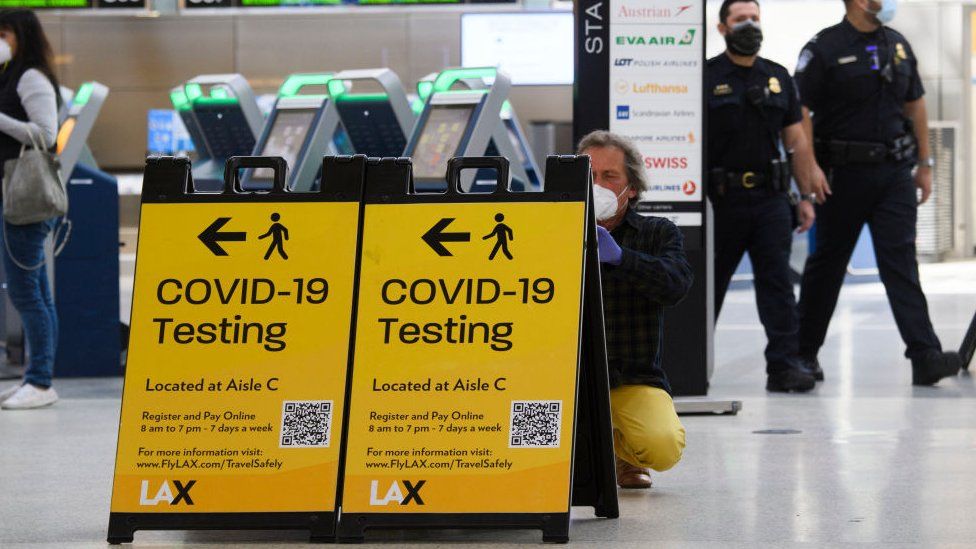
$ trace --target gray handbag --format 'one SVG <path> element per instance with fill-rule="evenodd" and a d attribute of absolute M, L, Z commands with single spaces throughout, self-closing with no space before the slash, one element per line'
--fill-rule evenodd
<path fill-rule="evenodd" d="M 27 130 L 33 149 L 28 149 L 26 144 L 22 146 L 19 157 L 4 161 L 4 175 L 2 183 L 3 199 L 3 238 L 7 254 L 15 265 L 25 270 L 36 270 L 45 264 L 44 259 L 36 265 L 29 266 L 22 263 L 12 254 L 6 234 L 6 227 L 8 223 L 12 225 L 25 225 L 62 217 L 62 221 L 54 231 L 55 256 L 59 255 L 68 241 L 71 230 L 71 222 L 66 219 L 68 208 L 67 192 L 60 173 L 60 163 L 58 158 L 40 145 L 33 132 Z"/>
<path fill-rule="evenodd" d="M 40 222 L 66 215 L 68 208 L 68 199 L 66 189 L 60 173 L 60 163 L 57 157 L 42 147 L 31 131 L 28 132 L 33 148 L 29 150 L 26 145 L 22 146 L 19 157 L 8 160 L 4 163 L 4 174 L 2 187 L 3 197 L 3 217 L 6 222 L 15 225 L 23 225 Z"/>

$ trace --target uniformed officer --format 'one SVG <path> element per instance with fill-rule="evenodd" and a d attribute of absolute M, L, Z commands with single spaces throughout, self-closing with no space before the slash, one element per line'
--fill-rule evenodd
<path fill-rule="evenodd" d="M 812 127 L 806 123 L 807 134 L 813 137 L 818 160 L 829 175 L 830 198 L 817 208 L 816 245 L 804 268 L 799 306 L 801 354 L 809 368 L 823 377 L 816 357 L 825 337 L 850 257 L 864 223 L 868 224 L 874 245 L 878 266 L 901 337 L 907 345 L 906 356 L 912 360 L 914 385 L 929 385 L 958 372 L 962 361 L 957 353 L 944 353 L 933 329 L 919 279 L 915 245 L 917 206 L 930 196 L 932 185 L 925 102 L 916 59 L 908 42 L 900 33 L 884 25 L 894 17 L 895 0 L 845 0 L 846 15 L 843 21 L 818 33 L 802 50 L 797 65 L 796 78 L 805 112 L 812 111 Z M 911 170 L 918 163 L 914 178 Z"/>
<path fill-rule="evenodd" d="M 756 296 L 760 319 L 766 331 L 767 390 L 783 392 L 812 390 L 816 380 L 802 365 L 798 356 L 798 322 L 789 262 L 795 218 L 802 233 L 814 222 L 815 190 L 824 184 L 824 177 L 814 159 L 812 148 L 802 128 L 800 103 L 792 78 L 784 67 L 757 55 L 762 41 L 759 3 L 755 0 L 725 0 L 720 8 L 718 30 L 725 38 L 727 50 L 707 62 L 706 89 L 710 117 L 708 138 L 709 190 L 715 213 L 715 264 L 716 316 L 721 308 L 728 285 L 744 253 L 748 251 L 753 267 Z M 804 195 L 795 209 L 789 196 L 791 176 L 795 176 Z M 792 169 L 786 151 L 792 151 L 794 161 Z"/>

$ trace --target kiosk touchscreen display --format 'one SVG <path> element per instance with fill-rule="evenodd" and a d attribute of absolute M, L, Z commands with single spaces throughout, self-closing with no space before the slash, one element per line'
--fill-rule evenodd
<path fill-rule="evenodd" d="M 261 156 L 279 156 L 285 159 L 290 170 L 294 168 L 300 152 L 316 115 L 316 109 L 298 109 L 294 110 L 278 110 L 273 123 L 261 152 Z M 259 168 L 254 171 L 253 178 L 263 180 L 272 180 L 274 175 L 272 170 L 267 168 Z"/>
<path fill-rule="evenodd" d="M 414 177 L 421 179 L 444 179 L 448 160 L 455 155 L 460 145 L 474 109 L 473 105 L 432 106 L 413 154 Z"/>

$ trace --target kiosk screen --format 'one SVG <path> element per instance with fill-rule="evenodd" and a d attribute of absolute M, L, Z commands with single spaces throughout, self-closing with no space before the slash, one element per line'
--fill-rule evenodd
<path fill-rule="evenodd" d="M 448 160 L 453 157 L 458 149 L 474 109 L 474 105 L 445 105 L 432 107 L 413 154 L 414 176 L 421 179 L 444 179 Z"/>
<path fill-rule="evenodd" d="M 294 110 L 278 110 L 260 156 L 279 156 L 285 159 L 289 168 L 294 168 L 300 152 L 313 122 L 317 111 L 313 109 L 298 109 Z M 267 168 L 261 168 L 254 171 L 253 179 L 268 180 L 273 179 L 273 171 Z"/>

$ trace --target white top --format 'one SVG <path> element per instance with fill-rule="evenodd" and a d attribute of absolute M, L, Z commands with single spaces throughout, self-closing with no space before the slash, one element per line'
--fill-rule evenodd
<path fill-rule="evenodd" d="M 38 69 L 31 68 L 23 73 L 17 85 L 17 92 L 28 117 L 28 122 L 21 121 L 0 112 L 0 132 L 8 135 L 24 144 L 31 144 L 30 134 L 34 135 L 35 140 L 43 139 L 45 148 L 55 145 L 58 127 L 58 112 L 55 91 L 54 87 L 48 78 Z"/>

